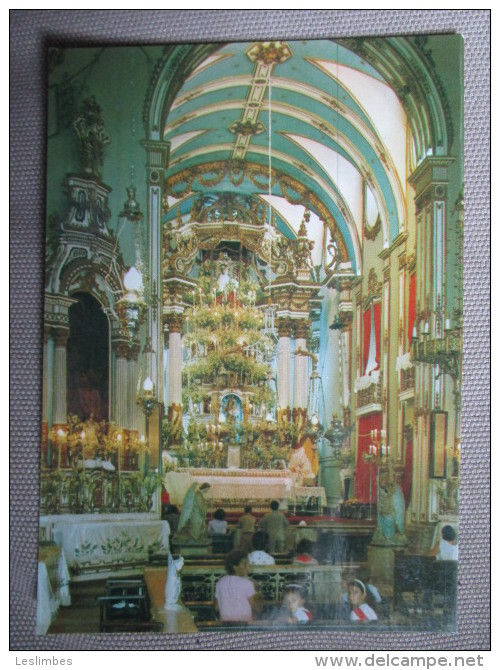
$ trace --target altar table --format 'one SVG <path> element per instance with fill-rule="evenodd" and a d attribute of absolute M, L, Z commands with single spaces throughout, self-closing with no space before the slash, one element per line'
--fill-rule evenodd
<path fill-rule="evenodd" d="M 148 548 L 154 552 L 164 552 L 168 550 L 169 526 L 166 521 L 131 521 L 77 523 L 78 521 L 55 523 L 53 531 L 56 544 L 62 547 L 66 556 L 70 569 L 76 574 L 86 571 L 96 571 L 116 568 L 121 564 L 139 564 L 148 561 Z"/>
<path fill-rule="evenodd" d="M 185 468 L 177 472 L 168 472 L 165 477 L 165 484 L 172 503 L 181 504 L 190 485 L 194 482 L 209 483 L 211 487 L 206 494 L 206 499 L 221 502 L 225 501 L 254 500 L 261 500 L 265 501 L 275 499 L 285 501 L 293 497 L 293 480 L 290 472 L 285 470 L 262 470 Z"/>
<path fill-rule="evenodd" d="M 64 551 L 58 546 L 40 546 L 39 551 L 37 588 L 37 611 L 36 634 L 41 635 L 46 634 L 60 606 L 71 606 L 71 599 L 69 589 L 69 573 Z"/>

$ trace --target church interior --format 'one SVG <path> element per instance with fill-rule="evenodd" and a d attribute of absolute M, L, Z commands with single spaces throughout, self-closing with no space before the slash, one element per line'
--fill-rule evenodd
<path fill-rule="evenodd" d="M 342 628 L 363 625 L 393 630 L 453 630 L 456 624 L 463 269 L 463 121 L 462 42 L 459 35 L 49 49 L 48 64 L 46 255 L 37 632 L 193 632 L 197 630 L 291 628 L 302 625 L 299 615 L 279 618 L 294 588 L 305 605 L 309 627 Z M 253 587 L 251 616 L 226 617 L 221 585 L 226 574 Z M 252 563 L 252 554 L 267 555 L 273 563 Z M 363 605 L 350 595 L 359 586 Z"/>

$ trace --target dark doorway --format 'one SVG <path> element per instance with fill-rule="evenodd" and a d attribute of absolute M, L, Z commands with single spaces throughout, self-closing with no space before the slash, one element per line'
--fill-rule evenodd
<path fill-rule="evenodd" d="M 69 309 L 70 336 L 68 341 L 67 350 L 68 414 L 77 414 L 81 419 L 88 419 L 92 415 L 95 420 L 108 420 L 109 341 L 109 328 L 108 321 L 98 301 L 89 294 L 85 293 L 77 293 L 71 296 L 79 301 Z"/>

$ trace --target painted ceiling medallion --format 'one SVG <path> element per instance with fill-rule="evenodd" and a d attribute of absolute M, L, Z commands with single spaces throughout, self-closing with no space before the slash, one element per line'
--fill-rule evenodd
<path fill-rule="evenodd" d="M 232 123 L 229 127 L 229 131 L 234 134 L 240 134 L 244 136 L 249 136 L 261 134 L 265 131 L 265 125 L 260 121 L 251 121 L 249 118 L 245 121 L 238 120 Z"/>
<path fill-rule="evenodd" d="M 248 57 L 251 61 L 256 61 L 261 62 L 266 65 L 276 65 L 284 62 L 292 56 L 292 51 L 286 42 L 261 42 L 251 46 L 246 53 Z"/>

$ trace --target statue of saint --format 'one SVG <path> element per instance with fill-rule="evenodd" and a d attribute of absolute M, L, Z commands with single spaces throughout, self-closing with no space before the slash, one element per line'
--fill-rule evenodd
<path fill-rule="evenodd" d="M 192 544 L 201 543 L 208 541 L 206 522 L 207 506 L 207 502 L 204 493 L 210 488 L 210 484 L 206 483 L 199 484 L 195 481 L 189 488 L 185 495 L 182 505 L 182 509 L 177 530 L 174 539 L 176 543 L 188 543 Z"/>
<path fill-rule="evenodd" d="M 381 545 L 403 545 L 407 543 L 407 539 L 404 533 L 405 517 L 405 502 L 403 493 L 399 485 L 392 481 L 385 474 L 380 477 L 378 504 L 377 507 L 377 527 L 373 535 L 372 544 Z"/>
<path fill-rule="evenodd" d="M 165 592 L 165 610 L 183 610 L 183 606 L 179 604 L 179 600 L 181 591 L 181 583 L 180 572 L 182 569 L 184 562 L 184 558 L 180 556 L 174 559 L 169 551 L 168 558 L 168 568 Z"/>

